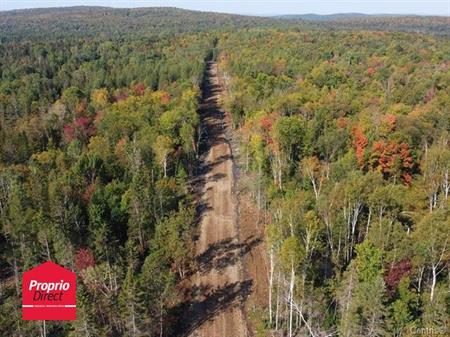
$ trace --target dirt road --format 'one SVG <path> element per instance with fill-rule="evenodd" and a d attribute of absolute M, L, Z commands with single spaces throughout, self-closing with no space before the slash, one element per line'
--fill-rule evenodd
<path fill-rule="evenodd" d="M 234 171 L 233 155 L 225 132 L 227 126 L 224 120 L 223 113 L 218 105 L 218 98 L 221 89 L 218 82 L 217 71 L 217 65 L 210 61 L 207 65 L 207 77 L 203 89 L 203 95 L 200 113 L 207 143 L 198 183 L 200 187 L 201 202 L 198 208 L 199 216 L 199 234 L 195 242 L 196 264 L 196 273 L 190 276 L 182 324 L 183 336 L 200 337 L 243 337 L 248 336 L 247 326 L 244 314 L 244 303 L 251 291 L 253 281 L 244 279 L 242 263 L 243 256 L 248 253 L 254 243 L 250 239 L 243 242 L 239 240 L 237 221 L 237 208 L 234 190 Z"/>

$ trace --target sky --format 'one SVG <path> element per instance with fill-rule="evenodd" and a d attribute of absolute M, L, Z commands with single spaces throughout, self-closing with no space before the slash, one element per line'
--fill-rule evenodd
<path fill-rule="evenodd" d="M 450 16 L 450 0 L 351 0 L 276 0 L 199 0 L 195 1 L 175 0 L 168 1 L 156 0 L 67 0 L 63 1 L 51 0 L 0 0 L 0 10 L 31 8 L 74 6 L 79 5 L 121 7 L 156 7 L 166 6 L 197 10 L 242 14 L 259 15 L 302 14 L 308 13 L 325 14 L 354 12 L 370 14 L 409 14 Z"/>

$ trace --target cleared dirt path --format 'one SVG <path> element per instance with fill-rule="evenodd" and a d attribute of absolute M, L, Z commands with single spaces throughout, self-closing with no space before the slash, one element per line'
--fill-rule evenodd
<path fill-rule="evenodd" d="M 211 61 L 207 65 L 207 77 L 203 87 L 203 95 L 200 113 L 207 144 L 201 167 L 201 173 L 198 179 L 199 190 L 201 201 L 198 207 L 199 217 L 199 234 L 195 242 L 196 264 L 196 272 L 189 277 L 185 305 L 181 326 L 183 336 L 200 337 L 244 337 L 249 335 L 244 315 L 244 303 L 251 291 L 253 281 L 244 279 L 242 263 L 243 256 L 248 253 L 253 244 L 251 240 L 243 242 L 239 240 L 237 221 L 237 203 L 234 190 L 234 171 L 233 155 L 226 134 L 226 126 L 223 113 L 218 104 L 218 98 L 221 89 L 218 82 L 217 71 L 217 65 Z"/>

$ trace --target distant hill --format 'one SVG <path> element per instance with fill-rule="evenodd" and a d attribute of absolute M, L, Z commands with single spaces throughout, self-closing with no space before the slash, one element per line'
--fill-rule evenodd
<path fill-rule="evenodd" d="M 290 22 L 294 21 L 306 23 L 311 27 L 338 30 L 358 29 L 371 30 L 396 31 L 402 31 L 422 33 L 427 33 L 450 37 L 450 18 L 443 16 L 429 16 L 407 15 L 383 14 L 370 15 L 359 13 L 338 13 L 328 15 L 306 14 L 294 14 L 274 16 L 272 18 L 285 20 Z"/>
<path fill-rule="evenodd" d="M 403 31 L 419 33 L 424 33 L 438 35 L 445 37 L 450 38 L 450 24 L 448 17 L 440 16 L 406 16 L 384 15 L 377 16 L 365 15 L 357 17 L 346 17 L 342 16 L 329 20 L 315 21 L 319 27 L 334 29 L 372 30 L 393 31 Z"/>
<path fill-rule="evenodd" d="M 43 37 L 63 35 L 82 36 L 92 36 L 105 35 L 109 37 L 120 37 L 128 34 L 139 35 L 173 32 L 198 31 L 216 29 L 262 27 L 277 25 L 281 26 L 288 24 L 285 20 L 278 19 L 228 14 L 195 11 L 166 7 L 135 8 L 129 9 L 102 7 L 79 6 L 75 7 L 17 10 L 0 12 L 0 38 L 8 40 L 28 37 Z"/>
<path fill-rule="evenodd" d="M 74 7 L 16 10 L 0 12 L 0 42 L 25 39 L 46 39 L 52 37 L 95 37 L 120 38 L 128 35 L 139 36 L 148 36 L 159 34 L 246 28 L 261 28 L 265 27 L 280 28 L 340 30 L 356 29 L 373 30 L 393 30 L 435 34 L 450 37 L 450 25 L 447 17 L 395 16 L 389 15 L 375 16 L 358 13 L 347 13 L 327 15 L 306 14 L 302 15 L 285 15 L 273 17 L 264 17 L 195 11 L 166 7 L 132 8 L 134 9 L 101 7 L 78 6 Z"/>
<path fill-rule="evenodd" d="M 299 19 L 313 21 L 324 21 L 342 19 L 350 19 L 366 17 L 371 16 L 366 14 L 360 13 L 339 13 L 326 15 L 322 15 L 310 13 L 306 14 L 291 14 L 283 15 L 271 16 L 272 18 L 283 19 Z"/>

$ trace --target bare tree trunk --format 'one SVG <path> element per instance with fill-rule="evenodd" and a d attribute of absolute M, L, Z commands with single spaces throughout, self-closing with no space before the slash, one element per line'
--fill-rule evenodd
<path fill-rule="evenodd" d="M 88 337 L 90 336 L 88 329 L 87 323 L 85 320 L 84 326 L 85 332 L 85 336 Z"/>
<path fill-rule="evenodd" d="M 167 178 L 167 156 L 164 157 L 163 166 L 164 174 L 164 178 Z"/>
<path fill-rule="evenodd" d="M 371 218 L 372 213 L 372 209 L 373 208 L 369 207 L 369 211 L 368 216 L 366 228 L 365 238 L 367 238 L 369 230 Z"/>
<path fill-rule="evenodd" d="M 133 336 L 136 336 L 136 331 L 137 331 L 136 327 L 135 316 L 134 311 L 134 307 L 133 310 L 132 320 L 133 332 Z"/>
<path fill-rule="evenodd" d="M 14 256 L 14 278 L 16 291 L 16 295 L 18 296 L 20 295 L 19 280 L 19 273 L 17 263 L 16 257 Z M 14 254 L 14 250 L 13 253 Z"/>
<path fill-rule="evenodd" d="M 290 305 L 289 310 L 289 332 L 288 336 L 291 337 L 292 337 L 292 333 L 293 329 L 292 330 L 293 318 L 293 296 L 295 279 L 295 275 L 294 264 L 292 260 L 291 265 L 291 276 L 289 290 Z"/>
<path fill-rule="evenodd" d="M 282 183 L 282 166 L 281 155 L 277 157 L 278 167 L 278 185 L 280 190 L 284 189 L 283 188 Z"/>
<path fill-rule="evenodd" d="M 438 261 L 432 265 L 432 282 L 430 296 L 430 302 L 433 302 L 434 292 L 436 284 L 437 277 L 444 269 L 444 267 L 442 267 L 439 271 L 438 269 L 441 262 L 443 259 L 445 251 L 446 253 L 447 242 L 447 240 L 443 248 Z"/>
<path fill-rule="evenodd" d="M 270 327 L 272 324 L 272 315 L 273 317 L 272 308 L 272 293 L 273 283 L 274 265 L 273 248 L 271 248 L 269 252 L 270 258 L 270 264 L 269 283 L 269 295 L 268 293 L 269 299 L 268 297 L 269 303 L 269 321 Z"/>
<path fill-rule="evenodd" d="M 355 237 L 356 223 L 357 225 L 359 215 L 362 208 L 361 203 L 358 202 L 354 208 L 352 213 L 351 226 L 351 238 L 350 251 L 349 258 L 350 260 L 352 253 L 353 255 L 353 249 L 355 242 Z"/>
<path fill-rule="evenodd" d="M 449 169 L 447 168 L 444 173 L 444 181 L 443 179 L 442 187 L 444 191 L 445 200 L 447 200 L 449 195 L 450 190 L 449 173 Z"/>
<path fill-rule="evenodd" d="M 313 172 L 312 171 L 309 175 L 310 180 L 313 186 L 314 193 L 316 201 L 317 201 L 319 197 L 319 193 L 316 183 L 315 178 L 313 174 Z"/>
<path fill-rule="evenodd" d="M 16 307 L 14 310 L 14 315 L 16 320 L 18 336 L 22 337 L 23 336 L 21 330 L 21 322 L 22 322 L 19 312 L 18 314 L 18 310 Z"/>
<path fill-rule="evenodd" d="M 342 314 L 341 325 L 344 325 L 345 329 L 345 330 L 342 335 L 346 337 L 349 337 L 351 332 L 349 326 L 349 315 L 350 305 L 352 297 L 353 288 L 354 274 L 355 273 L 351 272 L 350 277 L 349 283 L 347 287 L 346 294 L 342 304 L 342 309 L 343 313 Z"/>
<path fill-rule="evenodd" d="M 201 125 L 199 125 L 197 131 L 197 139 L 196 143 L 194 140 L 195 155 L 197 160 L 199 159 L 199 151 L 202 134 L 202 129 Z"/>
<path fill-rule="evenodd" d="M 280 300 L 279 291 L 280 277 L 280 273 L 278 273 L 277 287 L 276 292 L 276 305 L 275 322 L 275 330 L 278 331 L 279 325 L 278 327 L 279 317 L 279 298 Z"/>
<path fill-rule="evenodd" d="M 423 276 L 424 271 L 425 267 L 422 267 L 420 271 L 418 283 L 418 293 L 422 292 L 421 291 L 421 287 Z"/>
<path fill-rule="evenodd" d="M 160 326 L 160 337 L 163 337 L 163 307 L 161 303 L 160 314 L 160 318 L 159 322 Z"/>
<path fill-rule="evenodd" d="M 436 279 L 437 275 L 436 270 L 437 266 L 435 265 L 433 265 L 432 268 L 432 281 L 430 295 L 430 302 L 433 302 L 434 292 L 436 284 Z"/>
<path fill-rule="evenodd" d="M 45 236 L 45 240 L 46 248 L 47 256 L 48 260 L 51 260 L 50 251 L 47 237 L 47 233 Z"/>

